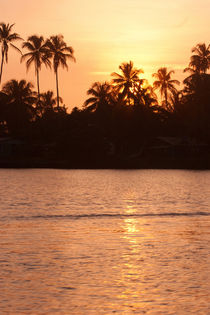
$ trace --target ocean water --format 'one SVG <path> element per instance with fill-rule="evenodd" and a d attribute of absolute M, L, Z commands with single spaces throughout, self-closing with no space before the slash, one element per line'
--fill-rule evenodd
<path fill-rule="evenodd" d="M 70 315 L 131 314 L 210 314 L 210 171 L 156 170 L 102 170 L 0 169 L 0 314 L 36 314 L 66 314 Z"/>

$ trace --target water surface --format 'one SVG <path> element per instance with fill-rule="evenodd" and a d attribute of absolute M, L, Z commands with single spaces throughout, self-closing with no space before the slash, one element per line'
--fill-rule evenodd
<path fill-rule="evenodd" d="M 0 314 L 100 314 L 210 314 L 210 255 L 210 171 L 152 170 L 42 170 L 36 169 L 20 170 L 0 170 Z"/>

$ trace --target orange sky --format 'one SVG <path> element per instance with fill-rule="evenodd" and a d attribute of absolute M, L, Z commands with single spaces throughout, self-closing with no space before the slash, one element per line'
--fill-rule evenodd
<path fill-rule="evenodd" d="M 63 34 L 66 42 L 74 48 L 77 61 L 75 64 L 69 62 L 69 71 L 59 70 L 60 82 L 60 94 L 70 111 L 74 106 L 81 107 L 85 99 L 87 90 L 93 82 L 98 81 L 110 80 L 110 73 L 117 70 L 120 63 L 132 60 L 136 68 L 142 68 L 145 73 L 141 76 L 151 80 L 151 74 L 157 71 L 158 67 L 165 66 L 176 71 L 174 77 L 179 80 L 183 79 L 182 69 L 188 65 L 192 47 L 201 42 L 209 43 L 210 33 L 210 0 L 204 0 L 99 0 L 38 0 L 34 1 L 28 0 L 1 0 L 1 21 L 10 24 L 15 23 L 13 30 L 18 33 L 26 40 L 28 36 L 35 34 L 47 37 L 58 34 Z M 20 58 L 16 51 L 10 49 L 9 56 L 9 63 L 5 65 L 2 79 L 3 83 L 13 78 L 18 79 L 26 78 L 36 84 L 33 68 L 27 74 L 25 66 L 19 62 Z M 40 77 L 40 83 L 41 91 L 55 90 L 55 78 L 53 72 L 43 68 Z"/>

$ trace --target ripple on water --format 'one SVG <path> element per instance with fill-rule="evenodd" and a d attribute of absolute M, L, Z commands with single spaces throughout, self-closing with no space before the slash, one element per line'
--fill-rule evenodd
<path fill-rule="evenodd" d="M 0 170 L 1 180 L 0 187 L 2 195 L 0 206 L 0 301 L 1 314 L 67 314 L 75 315 L 92 314 L 196 314 L 208 314 L 210 307 L 210 292 L 209 288 L 210 276 L 210 219 L 209 215 L 210 203 L 209 189 L 210 183 L 210 172 L 141 170 L 137 171 L 78 170 Z"/>

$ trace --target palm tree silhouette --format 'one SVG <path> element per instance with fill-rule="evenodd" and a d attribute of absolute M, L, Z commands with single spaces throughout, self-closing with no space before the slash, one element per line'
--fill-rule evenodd
<path fill-rule="evenodd" d="M 26 82 L 26 80 L 22 80 L 18 81 L 18 80 L 13 79 L 4 84 L 4 85 L 2 89 L 2 92 L 6 94 L 9 98 L 10 102 L 22 102 L 28 105 L 29 105 L 33 104 L 36 98 L 36 92 L 33 91 L 33 84 L 30 82 Z"/>
<path fill-rule="evenodd" d="M 191 69 L 200 74 L 203 73 L 205 74 L 210 67 L 210 45 L 207 47 L 205 43 L 201 43 L 203 44 L 198 44 L 194 47 L 192 48 L 192 52 L 195 53 L 195 54 L 191 56 L 189 66 L 189 68 L 186 68 L 185 71 L 191 70 Z"/>
<path fill-rule="evenodd" d="M 27 41 L 22 44 L 22 47 L 27 49 L 29 52 L 24 54 L 21 58 L 21 62 L 27 59 L 26 64 L 27 70 L 29 69 L 33 62 L 35 66 L 35 73 L 37 78 L 37 82 L 38 100 L 39 102 L 40 96 L 39 76 L 39 72 L 41 68 L 42 63 L 44 63 L 46 67 L 51 67 L 50 57 L 50 53 L 46 46 L 46 42 L 44 40 L 43 36 L 41 36 L 33 35 L 28 37 Z"/>
<path fill-rule="evenodd" d="M 93 95 L 85 101 L 83 106 L 87 108 L 88 110 L 92 111 L 96 111 L 101 109 L 108 104 L 110 99 L 112 90 L 112 86 L 108 83 L 106 82 L 102 83 L 98 82 L 95 82 L 87 92 L 88 95 Z"/>
<path fill-rule="evenodd" d="M 20 49 L 15 46 L 12 42 L 19 40 L 23 40 L 22 39 L 17 33 L 12 33 L 12 29 L 14 25 L 15 24 L 8 25 L 10 24 L 0 23 L 0 37 L 1 51 L 1 55 L 2 59 L 1 59 L 0 78 L 0 83 L 1 83 L 3 68 L 4 61 L 8 62 L 8 54 L 9 46 L 10 46 L 15 49 L 19 52 L 21 53 Z"/>
<path fill-rule="evenodd" d="M 9 119 L 10 124 L 13 126 L 12 129 L 18 129 L 23 127 L 27 123 L 35 119 L 36 117 L 36 111 L 33 105 L 34 105 L 37 97 L 37 93 L 33 91 L 33 84 L 24 80 L 19 81 L 14 79 L 9 81 L 3 85 L 2 92 L 6 97 L 7 108 Z"/>
<path fill-rule="evenodd" d="M 54 92 L 49 90 L 50 91 L 44 92 L 46 93 L 41 93 L 40 97 L 40 101 L 38 107 L 38 111 L 41 117 L 42 116 L 47 112 L 52 111 L 56 108 L 57 101 L 57 97 L 54 97 Z M 64 102 L 63 101 L 61 97 L 59 98 L 60 102 Z"/>
<path fill-rule="evenodd" d="M 170 107 L 168 103 L 168 94 L 174 92 L 178 91 L 177 90 L 174 86 L 175 84 L 179 85 L 181 83 L 177 80 L 172 80 L 171 77 L 171 75 L 175 72 L 172 70 L 168 72 L 166 67 L 161 67 L 163 68 L 158 69 L 157 73 L 154 73 L 152 76 L 156 78 L 157 80 L 153 82 L 153 86 L 154 90 L 157 89 L 159 89 L 162 97 L 164 96 L 164 101 L 166 109 L 170 109 Z"/>
<path fill-rule="evenodd" d="M 42 101 L 45 105 L 46 107 L 51 109 L 52 108 L 56 106 L 56 102 L 57 100 L 54 96 L 54 92 L 49 90 L 49 91 L 42 93 L 40 97 Z M 62 99 L 60 97 L 60 99 L 62 103 Z"/>
<path fill-rule="evenodd" d="M 58 67 L 61 66 L 67 69 L 68 71 L 67 59 L 72 59 L 75 63 L 76 59 L 73 55 L 74 51 L 73 48 L 65 43 L 63 35 L 54 35 L 56 36 L 51 36 L 49 40 L 47 41 L 47 45 L 53 59 L 53 66 L 56 77 L 56 81 L 57 99 L 57 104 L 59 108 L 59 97 L 58 78 Z"/>
<path fill-rule="evenodd" d="M 131 61 L 128 63 L 122 63 L 119 67 L 119 68 L 122 72 L 122 74 L 119 74 L 115 72 L 114 71 L 111 75 L 115 77 L 112 81 L 118 92 L 121 93 L 120 96 L 121 100 L 128 99 L 130 105 L 130 95 L 132 91 L 131 91 L 134 85 L 134 83 L 139 81 L 139 74 L 144 72 L 143 71 L 142 69 L 137 69 L 133 67 L 133 62 Z"/>
<path fill-rule="evenodd" d="M 148 107 L 155 105 L 157 105 L 157 97 L 153 90 L 152 86 L 149 85 L 147 80 L 146 79 L 142 79 L 136 82 L 135 83 L 133 87 L 133 92 L 132 97 L 134 101 L 134 105 L 142 105 Z"/>

